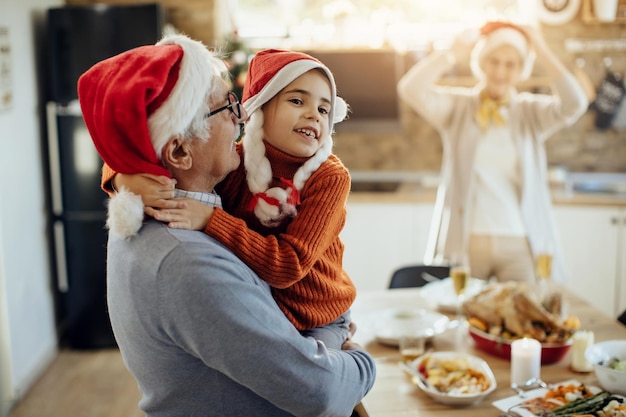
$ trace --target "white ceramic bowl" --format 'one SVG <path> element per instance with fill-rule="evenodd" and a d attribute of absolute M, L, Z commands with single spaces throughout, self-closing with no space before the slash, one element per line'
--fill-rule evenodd
<path fill-rule="evenodd" d="M 446 351 L 440 352 L 430 352 L 418 358 L 408 365 L 415 371 L 413 381 L 423 391 L 437 402 L 448 405 L 463 406 L 467 406 L 479 403 L 481 401 L 496 389 L 497 385 L 495 377 L 492 371 L 486 362 L 480 358 L 469 354 L 458 352 Z M 489 387 L 484 391 L 477 393 L 470 393 L 466 394 L 456 393 L 445 393 L 438 390 L 426 382 L 425 378 L 419 374 L 420 364 L 428 355 L 442 359 L 467 358 L 470 368 L 474 369 L 483 373 L 490 382 Z"/>
<path fill-rule="evenodd" d="M 376 339 L 379 343 L 390 346 L 398 346 L 400 337 L 410 325 L 414 328 L 427 339 L 440 334 L 449 329 L 450 322 L 449 318 L 442 314 L 432 311 L 420 308 L 391 308 L 373 313 L 371 323 L 374 330 Z"/>
<path fill-rule="evenodd" d="M 612 393 L 626 396 L 626 371 L 615 370 L 606 365 L 611 358 L 617 358 L 620 360 L 626 360 L 626 340 L 610 340 L 597 343 L 590 347 L 585 352 L 585 358 L 593 365 L 596 376 L 602 388 Z"/>

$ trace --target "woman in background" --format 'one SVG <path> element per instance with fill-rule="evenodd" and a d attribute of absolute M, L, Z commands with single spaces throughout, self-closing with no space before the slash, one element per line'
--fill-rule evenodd
<path fill-rule="evenodd" d="M 572 124 L 584 113 L 588 105 L 586 96 L 574 77 L 550 50 L 538 32 L 504 22 L 491 22 L 481 27 L 480 36 L 471 53 L 470 64 L 473 74 L 481 81 L 474 87 L 452 87 L 435 84 L 467 51 L 467 41 L 459 36 L 449 51 L 436 52 L 416 64 L 398 83 L 399 96 L 438 130 L 443 144 L 441 176 L 425 260 L 426 263 L 439 263 L 467 256 L 474 278 L 523 281 L 534 281 L 534 259 L 541 253 L 549 252 L 553 257 L 552 277 L 560 281 L 565 277 L 553 222 L 544 143 L 555 131 Z M 514 85 L 530 76 L 536 56 L 553 85 L 554 95 L 518 93 Z"/>

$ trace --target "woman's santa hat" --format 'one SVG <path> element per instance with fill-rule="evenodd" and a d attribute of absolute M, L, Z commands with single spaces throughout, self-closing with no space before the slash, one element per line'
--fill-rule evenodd
<path fill-rule="evenodd" d="M 254 195 L 253 206 L 254 213 L 265 226 L 272 227 L 277 225 L 287 216 L 296 216 L 297 206 L 299 193 L 308 179 L 331 154 L 333 143 L 331 136 L 334 124 L 343 121 L 347 114 L 347 106 L 344 100 L 337 96 L 335 81 L 331 71 L 317 59 L 304 53 L 275 49 L 259 51 L 251 60 L 244 86 L 242 103 L 250 117 L 246 125 L 246 134 L 243 140 L 244 158 L 248 187 Z M 331 109 L 329 117 L 329 135 L 321 139 L 321 148 L 300 167 L 286 189 L 279 187 L 269 187 L 273 178 L 271 165 L 265 154 L 262 106 L 269 101 L 288 85 L 300 76 L 313 69 L 321 69 L 328 79 L 331 89 Z"/>
<path fill-rule="evenodd" d="M 522 70 L 520 76 L 521 80 L 527 79 L 531 75 L 534 63 L 535 54 L 531 47 L 526 33 L 519 27 L 511 23 L 505 22 L 498 21 L 486 23 L 480 30 L 480 37 L 472 51 L 470 61 L 470 65 L 473 75 L 480 79 L 484 79 L 485 75 L 481 67 L 484 59 L 495 49 L 504 45 L 509 45 L 515 48 L 520 54 L 522 61 Z"/>
<path fill-rule="evenodd" d="M 160 161 L 163 147 L 172 136 L 183 135 L 188 131 L 206 131 L 206 119 L 196 117 L 200 113 L 208 109 L 208 97 L 227 71 L 224 62 L 215 56 L 201 43 L 182 35 L 167 35 L 155 45 L 138 47 L 97 63 L 80 77 L 78 83 L 78 95 L 84 120 L 97 150 L 104 161 L 116 172 L 127 174 L 145 173 L 170 176 L 169 172 Z M 126 238 L 136 234 L 143 223 L 143 204 L 140 197 L 122 188 L 109 202 L 107 226 L 113 234 Z"/>

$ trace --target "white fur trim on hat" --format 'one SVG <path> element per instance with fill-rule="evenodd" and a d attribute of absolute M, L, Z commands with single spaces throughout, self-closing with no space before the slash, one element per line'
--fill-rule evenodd
<path fill-rule="evenodd" d="M 213 89 L 212 83 L 227 71 L 225 63 L 220 59 L 214 56 L 201 42 L 193 40 L 184 35 L 177 34 L 164 36 L 156 45 L 180 45 L 184 51 L 179 71 L 178 80 L 167 99 L 149 118 L 148 122 L 151 139 L 157 154 L 160 158 L 163 146 L 173 135 L 182 134 L 189 127 L 200 108 L 206 105 L 208 93 Z"/>
<path fill-rule="evenodd" d="M 106 225 L 111 233 L 123 239 L 129 238 L 137 234 L 143 223 L 144 215 L 144 207 L 141 196 L 134 194 L 123 187 L 108 201 L 108 209 Z"/>
<path fill-rule="evenodd" d="M 485 75 L 481 67 L 481 64 L 486 56 L 492 51 L 497 48 L 504 45 L 509 45 L 514 47 L 518 51 L 522 58 L 522 70 L 520 76 L 521 81 L 528 78 L 531 75 L 534 63 L 535 53 L 531 48 L 525 36 L 518 30 L 511 28 L 505 27 L 496 30 L 480 38 L 472 50 L 470 64 L 471 69 L 474 76 L 480 79 L 484 79 Z"/>
<path fill-rule="evenodd" d="M 327 67 L 314 60 L 300 59 L 289 63 L 279 70 L 265 85 L 260 92 L 246 100 L 243 105 L 249 115 L 251 115 L 258 109 L 268 102 L 284 88 L 300 76 L 313 69 L 319 68 L 324 71 L 330 83 L 331 89 L 331 108 L 332 114 L 330 118 L 330 131 L 333 131 L 334 124 L 343 121 L 347 115 L 347 106 L 344 100 L 337 96 L 336 86 L 333 75 Z M 341 100 L 341 104 L 336 102 Z"/>

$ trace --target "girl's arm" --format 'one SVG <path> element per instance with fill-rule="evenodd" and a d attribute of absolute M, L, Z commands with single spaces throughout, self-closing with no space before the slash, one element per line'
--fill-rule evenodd
<path fill-rule="evenodd" d="M 174 209 L 187 207 L 187 201 L 184 199 L 174 199 L 174 189 L 176 180 L 163 176 L 157 176 L 149 174 L 124 174 L 118 173 L 113 170 L 105 163 L 102 168 L 101 187 L 104 191 L 111 195 L 123 187 L 135 194 L 140 195 L 144 204 L 144 212 L 148 215 L 154 217 L 157 212 L 161 209 Z M 202 224 L 198 229 L 202 229 Z"/>

